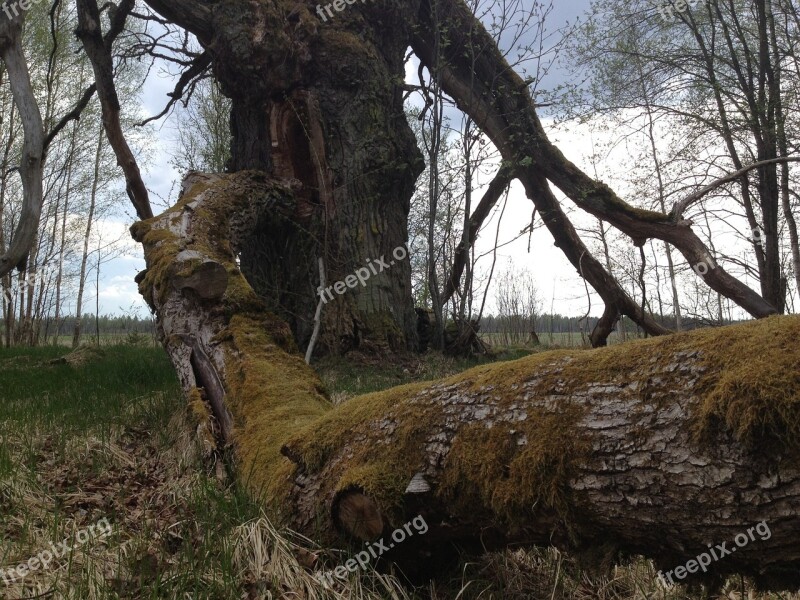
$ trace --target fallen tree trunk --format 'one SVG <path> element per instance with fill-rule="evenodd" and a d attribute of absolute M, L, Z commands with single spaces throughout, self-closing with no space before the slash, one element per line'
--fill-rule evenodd
<path fill-rule="evenodd" d="M 746 573 L 765 586 L 785 587 L 800 585 L 800 461 L 800 378 L 798 374 L 800 317 L 775 317 L 732 327 L 677 334 L 603 349 L 547 352 L 514 362 L 480 367 L 440 382 L 415 384 L 359 397 L 333 409 L 320 382 L 296 350 L 288 326 L 269 314 L 238 268 L 237 255 L 255 223 L 268 212 L 293 211 L 292 189 L 255 171 L 221 176 L 190 175 L 179 203 L 163 215 L 134 225 L 132 232 L 145 249 L 148 269 L 139 276 L 140 290 L 158 316 L 160 333 L 196 414 L 232 449 L 242 481 L 297 531 L 320 539 L 343 532 L 357 539 L 376 539 L 417 515 L 423 515 L 431 530 L 401 545 L 410 564 L 431 566 L 446 556 L 442 543 L 485 549 L 510 544 L 553 544 L 576 551 L 600 546 L 611 552 L 642 554 L 654 558 L 661 569 L 674 569 L 716 544 L 731 544 L 735 536 L 766 520 L 772 537 L 755 540 L 708 566 L 709 574 Z"/>

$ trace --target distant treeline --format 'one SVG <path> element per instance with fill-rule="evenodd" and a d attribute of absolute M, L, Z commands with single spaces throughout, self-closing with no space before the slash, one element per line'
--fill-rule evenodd
<path fill-rule="evenodd" d="M 524 344 L 534 341 L 533 333 L 539 336 L 551 334 L 579 334 L 583 332 L 588 335 L 599 321 L 598 317 L 580 317 L 557 314 L 543 314 L 534 316 L 524 316 L 518 315 L 502 316 L 488 315 L 481 318 L 480 329 L 481 334 L 497 334 L 502 336 L 504 342 L 508 344 Z M 617 323 L 616 331 L 623 340 L 629 337 L 636 337 L 640 334 L 638 327 L 629 318 L 623 318 Z M 730 321 L 720 322 L 712 322 L 704 320 L 682 318 L 682 329 L 688 330 L 704 327 L 732 324 Z M 655 321 L 670 329 L 676 329 L 674 315 L 651 315 Z"/>
<path fill-rule="evenodd" d="M 531 332 L 535 331 L 537 335 L 550 334 L 579 334 L 583 331 L 589 333 L 599 320 L 596 316 L 587 318 L 557 314 L 544 314 L 533 317 L 487 315 L 482 318 L 479 331 L 484 334 L 500 334 L 508 337 L 509 343 L 528 343 L 531 339 Z M 102 315 L 98 317 L 91 313 L 81 317 L 81 331 L 89 338 L 105 340 L 110 338 L 117 339 L 133 334 L 151 336 L 155 330 L 155 321 L 150 317 Z M 53 319 L 44 319 L 37 337 L 39 344 L 52 343 L 54 337 L 58 336 L 61 343 L 68 344 L 75 330 L 76 321 L 75 317 L 69 316 L 59 320 L 58 327 Z M 636 337 L 638 332 L 636 325 L 625 317 L 617 326 L 617 332 Z M 683 329 L 691 329 L 720 324 L 687 319 L 683 319 Z M 675 318 L 669 314 L 663 317 L 654 314 L 654 318 L 666 327 L 675 329 Z M 0 318 L 0 332 L 5 332 L 5 322 Z M 5 340 L 5 335 L 0 335 L 0 341 Z"/>
<path fill-rule="evenodd" d="M 103 315 L 99 316 L 89 313 L 81 317 L 80 324 L 80 330 L 83 334 L 83 341 L 95 341 L 99 338 L 101 342 L 106 341 L 110 338 L 120 340 L 129 335 L 150 336 L 155 332 L 155 321 L 151 318 L 141 318 L 137 316 L 121 316 Z M 57 336 L 60 344 L 69 345 L 73 338 L 77 323 L 74 315 L 60 319 L 57 324 L 53 318 L 43 318 L 38 330 L 33 337 L 36 345 L 45 345 L 53 342 Z M 7 343 L 6 328 L 4 320 L 0 318 L 0 345 L 7 346 L 19 345 L 21 341 L 12 339 Z M 16 332 L 22 330 L 17 322 Z"/>

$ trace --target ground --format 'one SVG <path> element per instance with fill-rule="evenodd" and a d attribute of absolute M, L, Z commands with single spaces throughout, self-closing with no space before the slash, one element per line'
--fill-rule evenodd
<path fill-rule="evenodd" d="M 229 480 L 223 466 L 209 459 L 163 350 L 133 338 L 69 362 L 56 360 L 68 352 L 63 348 L 0 350 L 0 570 L 0 598 L 160 598 L 225 600 L 247 598 L 482 599 L 621 600 L 702 598 L 679 587 L 668 591 L 659 584 L 651 564 L 643 559 L 599 573 L 588 571 L 572 559 L 552 549 L 510 550 L 475 559 L 464 557 L 462 567 L 425 588 L 412 589 L 370 567 L 329 589 L 317 581 L 314 574 L 344 564 L 358 549 L 319 548 L 287 531 L 276 531 L 258 506 Z M 357 365 L 339 360 L 324 361 L 317 367 L 334 401 L 341 404 L 354 395 L 414 381 L 437 379 L 476 364 L 430 354 L 392 364 L 362 358 Z M 751 592 L 747 581 L 729 580 L 719 598 L 800 600 L 800 595 L 759 595 Z M 17 567 L 50 549 L 64 554 L 45 567 L 34 562 L 23 578 Z M 527 352 L 519 348 L 495 358 L 509 360 Z"/>

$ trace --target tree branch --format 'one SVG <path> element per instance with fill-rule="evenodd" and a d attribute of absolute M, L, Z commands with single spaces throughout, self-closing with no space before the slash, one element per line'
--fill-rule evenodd
<path fill-rule="evenodd" d="M 445 278 L 446 286 L 440 303 L 445 306 L 458 288 L 460 280 L 469 257 L 469 252 L 476 240 L 477 235 L 485 220 L 500 198 L 507 189 L 513 179 L 510 168 L 501 167 L 482 198 L 469 220 L 469 226 L 462 234 L 462 239 L 456 249 L 452 267 Z"/>
<path fill-rule="evenodd" d="M 195 34 L 202 43 L 208 43 L 213 33 L 212 28 L 212 11 L 208 6 L 195 0 L 145 0 L 147 5 L 170 22 L 174 23 Z"/>
<path fill-rule="evenodd" d="M 635 208 L 626 203 L 604 184 L 594 180 L 572 163 L 549 141 L 539 119 L 527 85 L 502 56 L 493 40 L 462 0 L 437 0 L 436 10 L 431 9 L 431 0 L 423 0 L 421 7 L 419 28 L 415 30 L 412 46 L 418 55 L 461 109 L 472 117 L 494 142 L 505 159 L 519 165 L 519 179 L 528 187 L 541 187 L 535 180 L 542 175 L 552 182 L 579 207 L 630 236 L 637 246 L 643 245 L 648 238 L 656 238 L 674 245 L 694 268 L 704 263 L 708 268 L 697 271 L 711 288 L 735 302 L 755 317 L 765 317 L 776 313 L 777 309 L 746 285 L 736 279 L 715 263 L 708 248 L 685 221 L 673 222 L 669 215 Z M 442 35 L 448 39 L 447 54 L 438 61 L 434 60 L 435 39 Z M 461 51 L 465 47 L 473 47 L 477 60 L 467 60 Z"/>
<path fill-rule="evenodd" d="M 24 11 L 17 16 L 9 19 L 0 16 L 0 55 L 5 65 L 15 104 L 21 118 L 24 134 L 24 139 L 19 170 L 23 186 L 23 201 L 19 223 L 5 256 L 0 257 L 0 278 L 10 272 L 15 267 L 25 269 L 28 254 L 35 241 L 40 222 L 43 199 L 44 129 L 41 115 L 31 82 L 30 75 L 22 46 L 21 38 L 24 16 Z"/>
<path fill-rule="evenodd" d="M 45 137 L 44 150 L 46 152 L 53 141 L 65 126 L 71 121 L 80 119 L 84 109 L 86 108 L 96 92 L 97 88 L 96 84 L 91 84 L 85 91 L 74 107 L 60 119 Z"/>
<path fill-rule="evenodd" d="M 124 20 L 135 4 L 135 0 L 123 0 L 112 19 L 109 35 L 104 40 L 100 25 L 100 12 L 95 0 L 76 0 L 79 24 L 76 32 L 92 64 L 102 111 L 103 123 L 110 144 L 125 175 L 128 195 L 140 219 L 147 219 L 153 216 L 148 192 L 144 183 L 136 160 L 125 138 L 120 121 L 120 105 L 114 81 L 114 72 L 111 48 L 114 39 L 124 25 Z"/>
<path fill-rule="evenodd" d="M 188 69 L 182 73 L 173 91 L 169 95 L 170 99 L 165 107 L 160 113 L 145 120 L 138 124 L 140 127 L 152 122 L 160 119 L 169 112 L 172 106 L 182 98 L 187 85 L 197 77 L 203 74 L 211 65 L 211 55 L 205 51 L 193 59 Z"/>
<path fill-rule="evenodd" d="M 800 157 L 779 157 L 779 158 L 756 162 L 746 166 L 736 171 L 717 180 L 686 197 L 674 204 L 670 214 L 673 221 L 678 222 L 682 219 L 683 215 L 687 208 L 707 195 L 725 184 L 738 180 L 744 175 L 751 171 L 771 164 L 791 162 L 800 162 Z"/>

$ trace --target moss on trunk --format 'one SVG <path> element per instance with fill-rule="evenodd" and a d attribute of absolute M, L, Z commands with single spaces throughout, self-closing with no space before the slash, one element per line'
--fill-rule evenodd
<path fill-rule="evenodd" d="M 197 354 L 209 361 L 221 386 L 206 385 L 202 394 L 219 393 L 233 420 L 232 444 L 239 478 L 277 514 L 305 534 L 318 536 L 320 524 L 335 523 L 352 535 L 375 536 L 408 520 L 411 512 L 424 514 L 439 538 L 467 541 L 554 543 L 574 548 L 613 538 L 621 549 L 678 561 L 690 549 L 769 516 L 777 521 L 796 518 L 792 502 L 800 500 L 799 438 L 800 382 L 797 370 L 800 317 L 777 317 L 725 328 L 689 332 L 600 349 L 545 352 L 513 362 L 478 367 L 442 381 L 405 386 L 362 396 L 333 409 L 316 375 L 299 356 L 289 327 L 267 310 L 240 271 L 235 259 L 241 242 L 262 211 L 291 210 L 292 202 L 284 187 L 255 173 L 210 177 L 193 186 L 175 208 L 133 229 L 145 246 L 148 270 L 140 279 L 141 290 L 158 314 L 163 338 L 197 415 L 201 374 L 197 370 Z M 758 555 L 743 550 L 719 569 L 762 573 L 800 559 L 784 552 L 790 530 L 775 532 L 776 542 Z M 179 285 L 194 264 L 219 264 L 229 275 L 224 293 L 212 299 Z M 374 523 L 355 525 L 342 516 L 343 499 L 356 495 Z M 410 493 L 411 480 L 426 482 L 420 495 Z M 663 519 L 671 537 L 649 526 Z M 787 505 L 773 498 L 794 498 Z"/>

